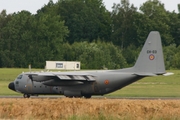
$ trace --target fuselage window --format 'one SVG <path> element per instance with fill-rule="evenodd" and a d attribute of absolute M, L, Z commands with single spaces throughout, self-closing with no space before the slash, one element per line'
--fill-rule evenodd
<path fill-rule="evenodd" d="M 17 79 L 21 79 L 23 75 L 19 75 L 17 78 Z"/>

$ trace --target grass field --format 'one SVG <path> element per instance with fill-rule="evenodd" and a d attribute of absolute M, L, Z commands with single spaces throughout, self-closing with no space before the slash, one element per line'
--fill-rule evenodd
<path fill-rule="evenodd" d="M 173 72 L 174 74 L 175 75 L 168 76 L 164 76 L 148 77 L 140 80 L 130 85 L 123 88 L 122 89 L 107 95 L 108 96 L 114 96 L 131 97 L 180 97 L 180 70 L 172 70 L 168 72 Z"/>
<path fill-rule="evenodd" d="M 109 96 L 114 97 L 118 96 L 123 97 L 180 97 L 180 70 L 171 70 L 173 71 L 169 71 L 174 73 L 174 75 L 168 76 L 164 77 L 166 76 L 149 77 L 145 78 L 117 91 L 110 94 L 106 95 L 107 97 Z M 22 73 L 23 71 L 25 72 L 30 70 L 26 69 L 17 69 L 15 68 L 11 69 L 5 68 L 1 68 L 0 71 L 0 96 L 9 95 L 21 95 L 21 94 L 14 92 L 8 89 L 8 84 L 16 78 L 18 74 Z M 31 71 L 39 71 L 39 69 L 34 69 Z"/>
<path fill-rule="evenodd" d="M 15 79 L 20 73 L 29 71 L 29 69 L 12 68 L 11 68 L 1 68 L 0 71 L 0 96 L 11 95 L 22 95 L 20 94 L 15 92 L 9 89 L 8 88 L 8 84 L 13 81 L 15 80 Z M 39 69 L 32 69 L 32 71 L 39 71 Z"/>

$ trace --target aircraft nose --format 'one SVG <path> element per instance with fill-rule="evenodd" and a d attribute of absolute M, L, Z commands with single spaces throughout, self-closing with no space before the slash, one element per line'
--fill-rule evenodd
<path fill-rule="evenodd" d="M 10 82 L 12 83 L 9 83 L 8 87 L 10 87 L 8 88 L 12 90 L 15 91 L 15 87 L 14 82 Z"/>

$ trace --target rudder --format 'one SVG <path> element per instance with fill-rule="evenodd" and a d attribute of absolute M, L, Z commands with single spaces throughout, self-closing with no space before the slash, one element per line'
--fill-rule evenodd
<path fill-rule="evenodd" d="M 163 53 L 161 39 L 160 35 L 158 31 L 154 31 L 150 32 L 146 41 L 144 45 L 136 62 L 133 68 L 134 68 L 135 75 L 136 74 L 145 75 L 149 75 L 153 74 L 158 75 L 163 74 L 165 73 L 165 69 Z"/>

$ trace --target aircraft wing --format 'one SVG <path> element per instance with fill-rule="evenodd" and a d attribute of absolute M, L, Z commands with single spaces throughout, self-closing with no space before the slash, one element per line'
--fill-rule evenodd
<path fill-rule="evenodd" d="M 29 73 L 25 75 L 28 75 L 30 79 L 37 82 L 41 82 L 50 80 L 69 81 L 96 81 L 95 76 L 92 75 L 87 73 L 83 74 L 85 73 L 73 73 L 75 72 L 69 73 L 71 72 L 67 73 L 51 73 L 46 72 L 42 73 Z"/>

